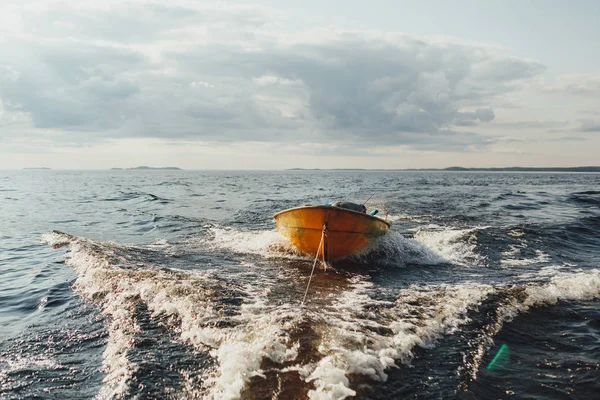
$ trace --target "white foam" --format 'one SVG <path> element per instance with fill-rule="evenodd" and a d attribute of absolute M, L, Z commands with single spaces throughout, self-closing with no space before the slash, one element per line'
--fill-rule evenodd
<path fill-rule="evenodd" d="M 213 227 L 208 238 L 193 239 L 192 245 L 231 251 L 244 254 L 254 254 L 269 258 L 275 257 L 280 258 L 303 259 L 309 258 L 302 254 L 284 237 L 276 231 L 242 231 L 231 228 L 221 228 Z M 406 238 L 395 232 L 388 232 L 388 234 L 370 241 L 367 245 L 352 256 L 356 260 L 360 261 L 374 253 L 382 256 L 381 263 L 390 263 L 403 265 L 407 263 L 424 264 L 437 264 L 445 261 L 439 254 L 415 240 Z"/>
<path fill-rule="evenodd" d="M 401 363 L 410 364 L 417 348 L 431 348 L 442 336 L 452 334 L 469 322 L 469 311 L 475 311 L 488 296 L 501 294 L 507 298 L 501 303 L 497 319 L 475 351 L 473 365 L 479 365 L 493 337 L 502 327 L 503 323 L 534 307 L 554 304 L 561 300 L 585 300 L 600 297 L 600 270 L 567 273 L 562 269 L 549 267 L 538 272 L 546 282 L 511 288 L 471 283 L 429 286 L 414 285 L 396 292 L 383 292 L 363 275 L 344 280 L 339 292 L 316 293 L 319 298 L 301 310 L 294 303 L 272 303 L 270 293 L 281 285 L 281 279 L 261 272 L 249 264 L 234 276 L 223 270 L 185 271 L 151 268 L 134 250 L 54 233 L 44 238 L 50 243 L 70 243 L 67 261 L 77 273 L 75 288 L 82 296 L 99 303 L 108 325 L 109 339 L 103 362 L 107 375 L 102 393 L 106 397 L 125 397 L 137 366 L 126 357 L 140 329 L 135 322 L 135 306 L 141 301 L 155 317 L 163 318 L 180 336 L 182 341 L 210 354 L 215 359 L 215 367 L 205 373 L 200 382 L 193 382 L 184 371 L 180 374 L 185 385 L 184 397 L 219 399 L 236 399 L 253 376 L 266 376 L 260 367 L 264 358 L 280 363 L 291 363 L 298 358 L 299 345 L 289 334 L 308 319 L 316 335 L 316 361 L 285 368 L 281 371 L 297 371 L 301 378 L 315 385 L 308 395 L 312 399 L 342 399 L 356 395 L 349 378 L 352 374 L 360 374 L 376 381 L 386 381 L 389 370 Z M 385 252 L 420 260 L 442 260 L 441 256 L 421 243 L 391 232 L 382 239 Z M 220 311 L 219 293 L 225 289 L 238 291 L 243 299 L 241 306 L 226 315 Z M 460 233 L 442 230 L 436 243 L 468 240 L 468 231 Z M 226 231 L 212 243 L 230 247 L 239 233 Z M 240 251 L 252 248 L 264 251 L 263 233 L 250 233 L 256 240 L 255 244 L 244 244 Z"/>
<path fill-rule="evenodd" d="M 477 232 L 489 227 L 478 227 L 467 229 L 462 229 L 446 228 L 435 226 L 417 227 L 414 238 L 444 259 L 450 262 L 465 266 L 481 265 L 485 258 L 476 253 L 477 237 Z"/>
<path fill-rule="evenodd" d="M 513 245 L 509 245 L 509 248 L 501 253 L 503 256 L 508 257 L 513 257 L 518 256 L 521 252 L 521 250 L 522 246 Z"/>
<path fill-rule="evenodd" d="M 381 237 L 372 240 L 364 247 L 352 255 L 353 259 L 360 262 L 374 254 L 381 258 L 377 261 L 383 264 L 404 265 L 409 263 L 430 265 L 451 262 L 463 265 L 480 264 L 483 258 L 475 253 L 477 231 L 486 227 L 480 227 L 464 230 L 448 229 L 435 225 L 417 228 L 414 239 L 404 237 L 399 233 L 392 231 Z M 226 250 L 242 254 L 255 254 L 267 258 L 306 259 L 310 258 L 301 253 L 284 237 L 276 231 L 244 231 L 233 228 L 209 227 L 209 235 L 199 238 L 195 238 L 185 242 L 186 249 L 206 248 L 211 249 Z"/>
<path fill-rule="evenodd" d="M 540 286 L 531 286 L 527 287 L 526 292 L 528 296 L 523 305 L 527 308 L 534 306 L 551 305 L 555 304 L 559 301 L 581 301 L 590 300 L 600 297 L 600 270 L 596 269 L 590 271 L 573 273 L 560 273 L 553 277 L 550 282 Z"/>
<path fill-rule="evenodd" d="M 374 254 L 383 256 L 377 261 L 385 264 L 402 265 L 409 264 L 417 264 L 432 265 L 445 262 L 445 260 L 438 254 L 417 241 L 413 239 L 406 238 L 396 232 L 392 231 L 381 237 L 372 240 L 362 249 L 351 256 L 354 260 L 361 261 Z"/>
<path fill-rule="evenodd" d="M 417 222 L 423 222 L 428 220 L 433 217 L 432 216 L 432 215 L 425 214 L 421 215 L 415 215 L 405 214 L 391 215 L 391 214 L 380 218 L 382 218 L 389 222 L 393 222 L 405 220 Z"/>
<path fill-rule="evenodd" d="M 108 323 L 109 339 L 103 358 L 103 364 L 107 375 L 101 393 L 101 397 L 113 398 L 127 396 L 131 378 L 138 367 L 127 358 L 127 353 L 132 347 L 139 328 L 135 321 L 135 304 L 142 301 L 154 315 L 166 318 L 180 333 L 182 340 L 210 353 L 218 361 L 215 369 L 206 373 L 205 386 L 196 389 L 192 396 L 216 399 L 237 399 L 243 387 L 252 376 L 261 374 L 260 363 L 266 357 L 278 362 L 293 360 L 297 354 L 297 344 L 290 342 L 286 330 L 298 315 L 296 308 L 289 305 L 268 305 L 265 287 L 273 283 L 266 279 L 261 279 L 261 285 L 248 284 L 244 289 L 246 296 L 237 316 L 224 316 L 218 309 L 214 301 L 214 290 L 220 288 L 216 276 L 223 277 L 224 271 L 209 271 L 201 272 L 154 269 L 131 257 L 131 253 L 115 246 L 102 244 L 58 233 L 44 236 L 44 240 L 50 243 L 70 243 L 70 250 L 67 256 L 67 263 L 72 266 L 78 277 L 74 287 L 83 297 L 99 303 Z M 217 327 L 218 322 L 224 319 L 231 319 L 231 328 Z"/>
<path fill-rule="evenodd" d="M 511 229 L 508 233 L 509 236 L 517 238 L 524 236 L 525 234 L 521 229 L 515 228 L 516 229 Z"/>
<path fill-rule="evenodd" d="M 381 257 L 378 261 L 384 264 L 402 265 L 409 264 L 424 264 L 429 265 L 447 262 L 454 262 L 463 265 L 470 265 L 481 261 L 481 257 L 474 253 L 476 230 L 485 228 L 476 228 L 469 230 L 448 230 L 435 225 L 430 225 L 424 228 L 420 228 L 415 235 L 415 239 L 407 238 L 396 232 L 392 231 L 385 235 L 370 241 L 367 245 L 351 256 L 353 259 L 360 262 L 374 254 Z M 188 250 L 200 247 L 212 249 L 226 250 L 242 254 L 255 254 L 267 258 L 306 259 L 310 258 L 301 253 L 284 237 L 276 231 L 244 231 L 233 228 L 211 227 L 207 236 L 190 240 L 184 243 Z"/>
<path fill-rule="evenodd" d="M 543 267 L 536 271 L 532 272 L 528 272 L 522 273 L 516 276 L 521 280 L 525 280 L 532 283 L 539 282 L 547 282 L 549 278 L 555 277 L 569 267 L 566 265 L 549 265 Z"/>
<path fill-rule="evenodd" d="M 500 264 L 504 266 L 513 267 L 525 266 L 537 264 L 542 264 L 547 263 L 551 261 L 550 255 L 540 250 L 535 250 L 536 256 L 532 258 L 518 258 L 521 254 L 521 248 L 515 246 L 511 246 L 509 250 L 502 252 L 502 256 L 506 257 L 500 260 Z"/>
<path fill-rule="evenodd" d="M 325 326 L 319 351 L 324 356 L 314 367 L 306 379 L 315 385 L 315 390 L 309 392 L 310 399 L 342 399 L 356 394 L 349 386 L 348 375 L 353 374 L 365 375 L 376 381 L 385 381 L 387 377 L 386 370 L 396 365 L 396 360 L 407 364 L 411 361 L 415 347 L 429 348 L 441 335 L 453 333 L 460 326 L 469 321 L 467 311 L 477 306 L 489 292 L 491 288 L 487 286 L 466 286 L 429 288 L 414 287 L 401 291 L 397 301 L 391 303 L 380 300 L 374 300 L 371 295 L 374 289 L 373 284 L 359 279 L 353 284 L 353 289 L 342 293 L 330 309 L 320 310 Z"/>
<path fill-rule="evenodd" d="M 477 309 L 483 300 L 494 294 L 506 293 L 510 295 L 497 311 L 497 320 L 487 327 L 478 347 L 474 349 L 471 372 L 475 378 L 479 365 L 487 350 L 493 343 L 493 336 L 502 329 L 504 323 L 533 307 L 555 304 L 558 300 L 588 300 L 600 297 L 600 270 L 574 274 L 559 273 L 547 283 L 524 286 L 522 291 L 506 292 L 507 287 L 475 284 L 463 284 L 420 287 L 414 286 L 401 291 L 394 303 L 373 299 L 375 287 L 367 281 L 357 278 L 351 290 L 343 292 L 333 306 L 319 311 L 322 317 L 314 317 L 323 324 L 319 351 L 324 357 L 317 362 L 299 368 L 307 381 L 312 381 L 316 389 L 309 392 L 310 399 L 342 399 L 356 395 L 350 386 L 348 377 L 352 374 L 365 375 L 376 381 L 386 381 L 387 375 L 386 370 L 395 366 L 397 361 L 408 364 L 413 359 L 415 347 L 430 348 L 443 336 L 454 333 L 469 321 L 468 312 Z"/>
<path fill-rule="evenodd" d="M 551 260 L 550 255 L 540 250 L 534 250 L 536 255 L 535 257 L 526 258 L 522 256 L 523 250 L 528 248 L 528 244 L 523 239 L 519 239 L 519 243 L 509 245 L 508 249 L 504 250 L 501 254 L 504 258 L 500 260 L 500 264 L 507 267 L 517 267 L 548 263 Z M 517 238 L 522 236 L 520 231 L 512 231 L 508 234 Z"/>
<path fill-rule="evenodd" d="M 169 246 L 169 242 L 165 239 L 159 239 L 150 245 L 149 247 L 154 248 L 164 248 L 168 246 Z"/>
<path fill-rule="evenodd" d="M 17 355 L 15 358 L 0 358 L 0 378 L 5 377 L 9 374 L 15 373 L 20 371 L 35 370 L 37 371 L 42 370 L 48 370 L 64 368 L 59 362 L 46 356 L 33 356 L 25 357 Z M 0 381 L 4 381 L 1 378 Z"/>
<path fill-rule="evenodd" d="M 232 228 L 214 227 L 210 227 L 208 236 L 191 240 L 186 242 L 186 246 L 228 250 L 236 253 L 260 255 L 267 258 L 273 257 L 294 258 L 303 257 L 286 238 L 276 231 L 243 231 Z"/>
<path fill-rule="evenodd" d="M 46 243 L 51 246 L 55 248 L 67 245 L 71 243 L 71 236 L 63 234 L 57 231 L 53 231 L 48 233 L 42 234 L 40 240 L 44 243 Z"/>
<path fill-rule="evenodd" d="M 496 312 L 496 320 L 485 328 L 486 335 L 482 337 L 472 355 L 473 359 L 469 362 L 465 362 L 472 380 L 476 378 L 479 366 L 486 352 L 493 344 L 493 338 L 503 327 L 505 323 L 510 321 L 519 315 L 527 312 L 532 308 L 553 305 L 560 301 L 582 301 L 600 298 L 600 270 L 596 269 L 587 272 L 567 273 L 559 272 L 554 268 L 549 268 L 540 272 L 541 276 L 552 276 L 551 280 L 542 284 L 536 283 L 522 286 L 522 293 L 517 286 L 511 289 L 517 289 L 513 295 L 509 293 L 507 298 Z M 507 288 L 499 288 L 498 290 L 506 291 Z"/>
<path fill-rule="evenodd" d="M 139 330 L 134 318 L 132 309 L 133 305 L 130 299 L 134 294 L 128 288 L 127 271 L 118 272 L 112 269 L 108 261 L 109 253 L 94 252 L 88 241 L 56 232 L 42 236 L 42 240 L 55 247 L 59 245 L 71 244 L 67 259 L 68 264 L 72 266 L 78 276 L 74 288 L 85 298 L 96 301 L 102 301 L 102 313 L 106 316 L 109 339 L 103 355 L 103 368 L 106 373 L 103 386 L 99 394 L 100 398 L 111 398 L 125 395 L 129 388 L 128 382 L 138 367 L 126 357 L 128 351 L 133 345 L 135 336 Z"/>

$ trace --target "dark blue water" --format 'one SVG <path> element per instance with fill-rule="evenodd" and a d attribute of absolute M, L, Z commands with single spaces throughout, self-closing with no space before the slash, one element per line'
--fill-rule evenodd
<path fill-rule="evenodd" d="M 159 171 L 3 171 L 0 180 L 0 398 L 97 398 L 315 399 L 388 399 L 392 398 L 441 399 L 587 399 L 597 397 L 600 382 L 600 174 L 466 173 L 329 171 L 230 172 Z M 273 213 L 288 207 L 342 200 L 362 202 L 375 192 L 368 205 L 393 224 L 389 233 L 352 258 L 314 275 L 305 307 L 300 306 L 313 261 L 297 253 L 274 229 Z"/>

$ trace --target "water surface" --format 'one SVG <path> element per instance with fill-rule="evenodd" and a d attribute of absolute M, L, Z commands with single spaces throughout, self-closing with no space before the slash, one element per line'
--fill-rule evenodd
<path fill-rule="evenodd" d="M 10 399 L 33 398 L 108 398 L 315 399 L 464 398 L 468 399 L 527 398 L 594 398 L 600 385 L 600 174 L 329 171 L 232 172 L 166 171 L 44 171 L 0 171 L 0 397 Z M 340 200 L 363 201 L 375 193 L 367 205 L 393 224 L 390 233 L 351 259 L 337 264 L 333 270 L 315 272 L 304 308 L 300 306 L 313 261 L 297 253 L 274 229 L 272 214 L 284 208 Z"/>

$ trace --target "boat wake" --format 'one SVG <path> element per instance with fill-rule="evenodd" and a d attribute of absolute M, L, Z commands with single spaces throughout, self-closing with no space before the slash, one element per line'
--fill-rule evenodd
<path fill-rule="evenodd" d="M 295 356 L 295 345 L 289 341 L 284 329 L 297 315 L 289 304 L 269 305 L 265 298 L 272 283 L 264 276 L 260 275 L 261 285 L 252 284 L 258 278 L 257 271 L 250 269 L 241 273 L 243 277 L 215 270 L 197 271 L 185 271 L 157 265 L 154 251 L 95 242 L 56 232 L 44 235 L 43 240 L 55 247 L 69 244 L 67 263 L 74 268 L 78 278 L 73 287 L 81 296 L 99 305 L 108 325 L 109 339 L 104 355 L 105 383 L 100 398 L 127 397 L 135 392 L 132 386 L 139 367 L 129 356 L 143 330 L 138 323 L 138 306 L 142 305 L 156 318 L 179 334 L 179 339 L 210 359 L 209 366 L 201 375 L 189 395 L 220 399 L 237 398 L 245 384 L 253 375 L 260 372 L 260 363 L 264 357 L 280 363 Z M 188 380 L 198 371 L 180 371 L 181 380 Z M 231 301 L 232 297 L 239 297 L 240 301 Z M 189 382 L 180 385 L 190 387 Z"/>
<path fill-rule="evenodd" d="M 465 281 L 452 284 L 409 284 L 402 287 L 381 287 L 373 276 L 317 273 L 314 279 L 309 300 L 303 308 L 299 306 L 309 268 L 294 268 L 299 256 L 281 249 L 275 232 L 244 232 L 213 227 L 213 233 L 205 238 L 174 244 L 163 242 L 144 247 L 133 247 L 93 241 L 58 232 L 43 235 L 43 240 L 54 247 L 68 246 L 66 261 L 76 273 L 75 291 L 98 307 L 107 322 L 108 340 L 103 357 L 105 376 L 100 397 L 127 398 L 138 395 L 189 398 L 234 399 L 246 396 L 276 398 L 342 399 L 356 395 L 368 384 L 389 382 L 391 372 L 403 369 L 457 333 L 464 333 L 463 351 L 455 369 L 456 391 L 467 390 L 468 382 L 476 379 L 480 366 L 496 336 L 506 322 L 534 308 L 552 305 L 562 301 L 581 301 L 600 297 L 600 270 L 596 269 L 567 274 L 558 269 L 546 270 L 538 281 L 527 283 L 485 284 Z M 391 258 L 403 257 L 402 262 L 447 263 L 454 253 L 464 255 L 453 260 L 468 263 L 475 250 L 467 245 L 473 231 L 440 232 L 438 227 L 418 232 L 412 240 L 393 233 L 383 238 L 379 248 L 367 250 L 359 257 L 369 257 L 381 250 Z M 146 365 L 153 346 L 176 346 L 180 362 L 172 369 L 169 393 L 154 393 Z M 219 249 L 263 256 L 256 260 L 246 257 L 219 260 L 202 258 L 198 253 Z"/>

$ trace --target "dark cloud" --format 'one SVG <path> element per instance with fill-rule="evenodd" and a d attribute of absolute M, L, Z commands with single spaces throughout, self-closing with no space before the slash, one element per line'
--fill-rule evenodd
<path fill-rule="evenodd" d="M 451 42 L 441 42 L 405 35 L 377 35 L 361 33 L 334 33 L 315 40 L 297 33 L 291 38 L 277 38 L 268 27 L 277 23 L 276 14 L 266 9 L 247 7 L 205 9 L 150 4 L 122 7 L 96 12 L 62 9 L 49 11 L 32 30 L 34 37 L 20 35 L 0 43 L 0 64 L 11 68 L 0 69 L 0 96 L 6 108 L 28 113 L 36 128 L 54 129 L 99 140 L 109 137 L 148 137 L 234 141 L 310 142 L 361 146 L 406 145 L 419 149 L 467 151 L 487 146 L 495 141 L 473 132 L 463 132 L 464 126 L 472 129 L 494 120 L 496 114 L 489 105 L 544 69 L 539 63 L 505 56 L 485 47 Z"/>
<path fill-rule="evenodd" d="M 6 109 L 29 113 L 36 127 L 95 132 L 118 128 L 136 110 L 132 100 L 140 90 L 139 85 L 134 75 L 129 76 L 128 71 L 141 67 L 144 63 L 144 57 L 134 52 L 117 48 L 84 43 L 33 43 L 22 41 L 0 46 L 3 62 L 11 62 L 11 68 L 0 74 L 0 97 L 8 101 L 11 106 Z"/>

